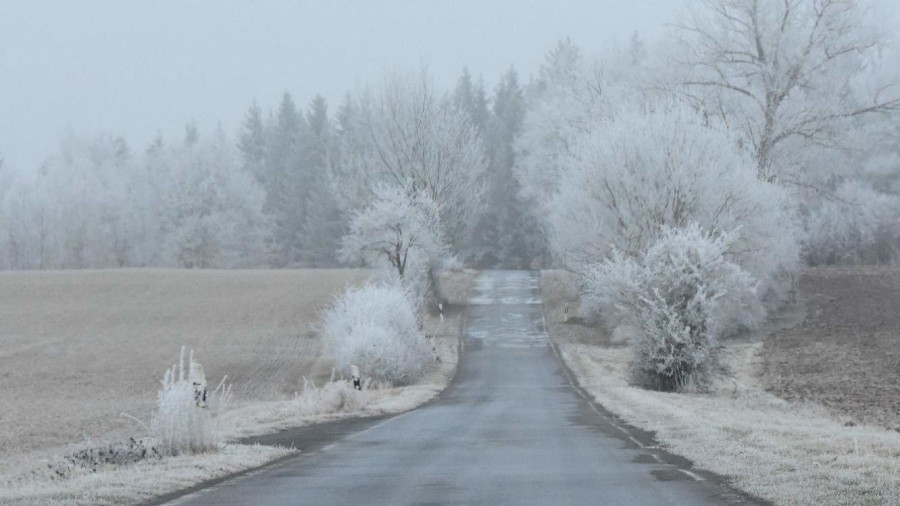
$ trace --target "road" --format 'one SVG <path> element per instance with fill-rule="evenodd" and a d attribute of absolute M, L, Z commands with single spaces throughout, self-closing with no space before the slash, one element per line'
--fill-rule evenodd
<path fill-rule="evenodd" d="M 455 382 L 438 400 L 406 414 L 313 437 L 304 453 L 261 470 L 187 495 L 168 504 L 211 505 L 254 505 L 339 504 L 343 505 L 466 504 L 554 505 L 559 504 L 662 505 L 746 504 L 751 501 L 723 485 L 717 477 L 690 469 L 690 463 L 654 448 L 650 436 L 620 423 L 602 409 L 586 401 L 583 392 L 571 383 L 569 373 L 559 362 L 544 330 L 537 273 L 518 271 L 490 271 L 482 274 L 470 304 L 463 356 Z"/>

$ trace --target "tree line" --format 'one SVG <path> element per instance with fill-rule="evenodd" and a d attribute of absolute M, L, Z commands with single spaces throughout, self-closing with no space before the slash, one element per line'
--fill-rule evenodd
<path fill-rule="evenodd" d="M 886 37 L 866 16 L 865 4 L 849 0 L 704 0 L 659 40 L 647 42 L 636 32 L 623 47 L 595 48 L 592 54 L 564 39 L 549 51 L 538 71 L 524 82 L 512 67 L 491 87 L 465 70 L 451 89 L 439 89 L 425 71 L 387 73 L 379 82 L 347 94 L 333 113 L 321 95 L 300 106 L 288 92 L 274 108 L 252 103 L 236 133 L 200 131 L 190 122 L 182 139 L 158 139 L 136 152 L 119 136 L 70 134 L 37 170 L 0 170 L 0 267 L 7 269 L 94 268 L 140 266 L 199 268 L 276 267 L 325 267 L 381 261 L 405 266 L 403 258 L 425 256 L 430 269 L 451 257 L 475 267 L 561 266 L 577 272 L 618 250 L 639 257 L 667 228 L 697 223 L 705 229 L 742 229 L 734 243 L 762 279 L 793 264 L 886 263 L 897 259 L 900 179 L 897 66 Z M 432 233 L 428 239 L 403 234 L 404 228 Z M 386 210 L 402 208 L 410 212 L 390 218 Z"/>

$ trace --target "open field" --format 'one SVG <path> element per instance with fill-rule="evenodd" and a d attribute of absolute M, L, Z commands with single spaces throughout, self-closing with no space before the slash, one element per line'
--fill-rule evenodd
<path fill-rule="evenodd" d="M 765 388 L 771 380 L 763 377 L 764 366 L 763 337 L 781 326 L 789 328 L 804 319 L 790 314 L 757 333 L 726 343 L 726 356 L 734 377 L 722 380 L 710 394 L 674 394 L 647 391 L 627 384 L 630 349 L 604 329 L 583 324 L 577 319 L 565 322 L 563 307 L 577 308 L 577 291 L 572 287 L 570 274 L 557 271 L 543 272 L 542 287 L 547 324 L 563 358 L 586 390 L 602 405 L 628 423 L 653 432 L 662 446 L 693 461 L 696 466 L 728 477 L 738 488 L 777 504 L 804 505 L 900 505 L 900 433 L 865 424 L 851 426 L 819 404 L 779 398 Z"/>
<path fill-rule="evenodd" d="M 198 271 L 153 270 L 113 270 L 108 271 L 0 272 L 0 406 L 0 452 L 8 464 L 16 465 L 14 455 L 50 449 L 90 438 L 118 438 L 134 432 L 134 424 L 118 415 L 123 412 L 147 420 L 163 373 L 177 358 L 181 344 L 194 349 L 211 383 L 226 373 L 233 384 L 237 402 L 286 399 L 299 389 L 301 375 L 326 380 L 331 368 L 315 329 L 320 309 L 330 302 L 331 297 L 349 284 L 361 284 L 370 274 L 361 270 Z"/>
<path fill-rule="evenodd" d="M 440 360 L 430 364 L 423 378 L 410 386 L 364 391 L 359 406 L 335 405 L 335 399 L 310 400 L 308 393 L 298 397 L 305 376 L 321 386 L 329 379 L 333 362 L 316 329 L 321 309 L 344 287 L 365 282 L 370 272 L 359 270 L 250 271 L 134 271 L 10 273 L 3 287 L 4 344 L 0 362 L 5 368 L 26 356 L 32 367 L 12 369 L 3 379 L 3 399 L 27 409 L 5 412 L 0 434 L 10 444 L 0 468 L 0 483 L 8 479 L 5 491 L 0 486 L 0 505 L 133 504 L 207 480 L 260 465 L 291 452 L 285 449 L 240 445 L 237 439 L 326 421 L 398 413 L 413 408 L 435 397 L 449 384 L 455 373 L 465 314 L 459 307 L 449 306 L 443 319 L 436 314 L 425 317 L 424 330 Z M 57 480 L 38 463 L 53 462 L 67 449 L 81 446 L 79 434 L 115 441 L 144 431 L 118 416 L 123 410 L 146 418 L 152 408 L 162 371 L 173 361 L 182 342 L 198 350 L 198 357 L 211 380 L 227 372 L 238 397 L 216 421 L 216 435 L 229 443 L 218 453 L 143 461 L 134 465 L 104 467 L 94 472 L 81 471 L 63 480 Z M 447 300 L 452 303 L 467 298 L 477 272 L 443 273 L 438 279 Z M 27 395 L 44 389 L 48 394 L 37 398 L 47 413 L 31 408 Z M 47 353 L 62 348 L 66 353 Z"/>
<path fill-rule="evenodd" d="M 900 431 L 900 268 L 868 267 L 810 268 L 799 275 L 798 287 L 806 307 L 806 316 L 801 323 L 790 328 L 767 336 L 762 349 L 764 382 L 766 389 L 780 397 L 791 400 L 813 401 L 826 407 L 848 423 L 866 423 Z"/>

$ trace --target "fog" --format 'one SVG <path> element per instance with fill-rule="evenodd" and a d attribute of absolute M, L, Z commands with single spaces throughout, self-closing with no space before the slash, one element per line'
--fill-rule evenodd
<path fill-rule="evenodd" d="M 0 154 L 12 168 L 34 168 L 49 155 L 65 131 L 111 131 L 123 135 L 133 146 L 145 146 L 159 129 L 165 136 L 180 136 L 185 123 L 194 117 L 202 130 L 212 130 L 220 120 L 229 132 L 236 128 L 248 104 L 255 98 L 262 104 L 274 104 L 287 89 L 302 103 L 319 93 L 335 105 L 344 93 L 378 78 L 384 70 L 426 65 L 439 86 L 452 86 L 463 67 L 492 84 L 513 64 L 524 78 L 535 72 L 546 51 L 562 37 L 569 37 L 581 47 L 594 48 L 625 41 L 635 29 L 648 36 L 656 35 L 679 11 L 681 2 L 666 0 L 616 1 L 568 0 L 557 2 L 511 0 L 491 1 L 326 1 L 272 2 L 208 1 L 184 2 L 98 1 L 73 2 L 4 0 L 0 9 Z"/>
<path fill-rule="evenodd" d="M 395 277 L 427 280 L 446 267 L 565 268 L 586 276 L 619 254 L 635 262 L 663 245 L 713 241 L 706 249 L 738 262 L 766 300 L 780 300 L 789 273 L 803 265 L 893 263 L 900 257 L 900 55 L 894 42 L 900 22 L 880 0 L 728 0 L 629 2 L 571 0 L 564 2 L 85 2 L 5 2 L 0 20 L 0 164 L 0 267 L 10 269 L 143 267 L 246 268 L 386 267 Z"/>

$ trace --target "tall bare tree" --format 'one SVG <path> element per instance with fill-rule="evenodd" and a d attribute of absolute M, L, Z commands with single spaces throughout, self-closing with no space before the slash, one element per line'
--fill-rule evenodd
<path fill-rule="evenodd" d="M 865 10 L 856 0 L 703 0 L 687 22 L 678 26 L 683 49 L 682 62 L 688 70 L 676 84 L 677 90 L 701 103 L 706 113 L 720 115 L 734 128 L 742 129 L 755 152 L 758 176 L 763 179 L 790 177 L 779 157 L 793 143 L 836 146 L 841 126 L 863 116 L 900 110 L 900 91 L 894 82 L 871 86 L 864 92 L 858 81 L 861 76 L 869 75 L 883 41 L 879 32 L 866 21 Z"/>

